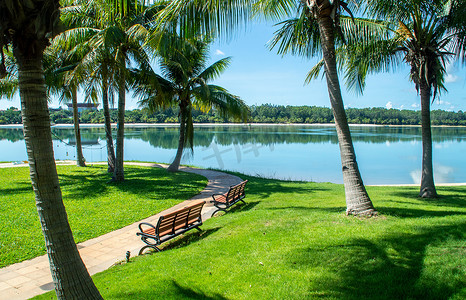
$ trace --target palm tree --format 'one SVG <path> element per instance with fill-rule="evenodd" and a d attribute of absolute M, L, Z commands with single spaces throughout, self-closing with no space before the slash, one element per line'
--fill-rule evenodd
<path fill-rule="evenodd" d="M 288 16 L 297 10 L 304 13 L 305 19 L 315 30 L 309 32 L 309 43 L 305 45 L 296 45 L 303 48 L 308 47 L 315 49 L 320 45 L 324 57 L 327 83 L 339 141 L 347 207 L 347 214 L 362 215 L 373 215 L 377 213 L 373 206 L 364 186 L 358 167 L 342 99 L 336 66 L 335 49 L 335 33 L 340 32 L 339 20 L 341 9 L 349 10 L 347 4 L 339 0 L 332 1 L 328 0 L 236 0 L 222 1 L 214 0 L 198 1 L 172 0 L 159 15 L 157 27 L 165 29 L 175 28 L 184 36 L 193 36 L 199 32 L 207 34 L 229 34 L 233 28 L 246 21 L 250 17 L 254 7 L 256 11 L 271 17 L 280 18 Z M 181 25 L 177 27 L 173 26 L 173 22 Z"/>
<path fill-rule="evenodd" d="M 70 71 L 76 63 L 76 57 L 70 59 L 65 51 L 61 50 L 60 45 L 53 45 L 56 47 L 50 47 L 45 51 L 44 60 L 45 75 L 46 83 L 49 93 L 54 94 L 59 96 L 60 102 L 66 102 L 71 101 L 73 110 L 73 120 L 76 143 L 77 166 L 85 167 L 85 160 L 83 155 L 79 122 L 79 116 L 77 102 L 77 95 L 78 85 L 83 81 L 82 74 L 72 76 Z"/>
<path fill-rule="evenodd" d="M 18 89 L 18 83 L 16 63 L 14 59 L 13 54 L 7 48 L 5 53 L 0 46 L 1 59 L 0 66 L 0 98 L 12 99 L 15 94 L 17 93 Z"/>
<path fill-rule="evenodd" d="M 385 23 L 380 22 L 391 34 L 388 38 L 378 36 L 371 40 L 354 45 L 344 54 L 347 55 L 346 70 L 348 80 L 353 83 L 358 82 L 363 86 L 366 75 L 371 72 L 390 70 L 389 65 L 399 65 L 403 59 L 410 67 L 410 78 L 414 83 L 421 99 L 422 161 L 422 172 L 419 196 L 426 198 L 433 198 L 437 197 L 433 174 L 430 108 L 431 103 L 441 91 L 446 91 L 444 84 L 444 78 L 446 71 L 446 63 L 455 53 L 459 56 L 464 55 L 465 44 L 464 35 L 466 7 L 463 1 L 422 1 L 414 0 L 404 1 L 380 0 L 367 0 L 367 14 L 372 17 L 382 19 Z"/>
<path fill-rule="evenodd" d="M 112 181 L 124 181 L 124 175 L 123 161 L 124 137 L 125 96 L 127 89 L 126 79 L 128 66 L 132 63 L 140 66 L 149 65 L 149 57 L 145 50 L 144 45 L 149 33 L 145 26 L 146 18 L 151 15 L 144 5 L 144 1 L 125 1 L 101 0 L 83 1 L 76 1 L 78 5 L 66 15 L 71 24 L 81 22 L 83 26 L 70 29 L 63 34 L 62 39 L 73 41 L 75 49 L 86 48 L 87 52 L 75 70 L 88 70 L 90 78 L 88 91 L 89 95 L 95 93 L 97 83 L 100 83 L 102 95 L 106 128 L 109 171 L 113 168 L 114 174 Z M 118 111 L 116 157 L 113 157 L 113 146 L 111 132 L 108 98 L 113 99 L 113 90 L 117 90 L 118 98 Z"/>
<path fill-rule="evenodd" d="M 227 57 L 207 66 L 209 48 L 208 42 L 198 39 L 189 41 L 178 38 L 168 37 L 168 43 L 164 43 L 159 52 L 159 59 L 162 76 L 156 74 L 151 70 L 144 70 L 137 73 L 138 80 L 135 88 L 136 94 L 142 98 L 140 104 L 154 111 L 161 107 L 173 104 L 178 105 L 180 110 L 179 117 L 180 124 L 178 149 L 174 160 L 168 168 L 169 171 L 178 171 L 184 147 L 189 146 L 192 150 L 194 133 L 192 115 L 192 108 L 199 108 L 205 111 L 215 109 L 224 117 L 232 117 L 247 121 L 248 108 L 240 98 L 231 94 L 226 90 L 219 86 L 208 84 L 208 82 L 217 78 L 229 65 L 231 58 Z"/>
<path fill-rule="evenodd" d="M 271 43 L 272 48 L 278 45 L 280 54 L 290 53 L 308 56 L 314 56 L 321 52 L 323 56 L 322 63 L 324 67 L 328 90 L 339 143 L 347 208 L 346 213 L 356 215 L 373 215 L 377 213 L 373 206 L 365 188 L 358 166 L 342 98 L 338 75 L 335 45 L 339 40 L 344 42 L 344 38 L 340 25 L 340 15 L 343 8 L 352 16 L 347 4 L 342 1 L 319 0 L 297 1 L 285 0 L 281 1 L 259 0 L 256 4 L 256 9 L 267 16 L 273 17 L 289 15 L 297 11 L 297 17 L 278 23 L 283 26 L 277 32 Z"/>
<path fill-rule="evenodd" d="M 3 53 L 4 47 L 11 45 L 18 68 L 18 79 L 22 109 L 25 142 L 27 149 L 31 180 L 48 255 L 56 292 L 59 299 L 102 299 L 79 255 L 68 221 L 66 212 L 63 202 L 53 152 L 45 80 L 42 65 L 43 52 L 49 43 L 49 38 L 55 36 L 59 28 L 59 0 L 18 1 L 5 0 L 0 2 L 0 48 Z"/>

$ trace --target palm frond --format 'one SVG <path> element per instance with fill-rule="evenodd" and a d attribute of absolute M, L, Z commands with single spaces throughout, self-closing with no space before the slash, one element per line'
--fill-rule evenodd
<path fill-rule="evenodd" d="M 226 57 L 214 63 L 208 67 L 197 76 L 201 78 L 206 81 L 209 81 L 217 79 L 228 67 L 230 65 L 232 58 L 230 57 Z"/>

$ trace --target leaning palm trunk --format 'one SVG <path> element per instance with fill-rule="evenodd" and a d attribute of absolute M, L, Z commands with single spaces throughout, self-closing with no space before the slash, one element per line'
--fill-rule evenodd
<path fill-rule="evenodd" d="M 17 48 L 14 52 L 18 65 L 18 76 L 24 128 L 24 133 L 30 169 L 30 175 L 35 196 L 36 204 L 44 237 L 56 294 L 59 299 L 103 299 L 95 286 L 78 252 L 68 221 L 62 198 L 54 157 L 44 75 L 42 67 L 42 52 L 25 57 Z"/>
<path fill-rule="evenodd" d="M 430 113 L 430 90 L 429 86 L 425 83 L 420 83 L 421 105 L 421 110 L 422 132 L 422 146 L 423 150 L 422 157 L 422 170 L 420 191 L 419 196 L 425 198 L 436 198 L 437 194 L 434 182 L 433 173 L 432 146 L 431 124 Z"/>
<path fill-rule="evenodd" d="M 330 9 L 328 9 L 328 14 L 323 13 L 319 16 L 318 21 L 324 61 L 325 65 L 326 77 L 332 110 L 334 116 L 340 151 L 347 208 L 346 213 L 354 215 L 372 215 L 377 213 L 373 206 L 363 183 L 359 170 L 349 128 L 341 94 L 336 65 L 336 61 L 334 39 L 334 28 L 333 21 L 330 16 Z"/>
<path fill-rule="evenodd" d="M 79 120 L 79 116 L 77 104 L 77 89 L 74 87 L 71 92 L 72 94 L 73 117 L 74 123 L 74 129 L 76 142 L 77 162 L 77 166 L 84 167 L 85 167 L 85 163 L 82 151 L 82 147 L 80 131 Z"/>
<path fill-rule="evenodd" d="M 125 81 L 124 70 L 120 72 L 119 85 L 119 94 L 118 109 L 117 132 L 116 155 L 116 161 L 114 174 L 113 179 L 116 181 L 124 181 L 124 168 L 123 164 L 124 158 L 124 129 L 125 107 L 125 91 L 126 93 L 125 85 Z"/>
<path fill-rule="evenodd" d="M 113 144 L 112 132 L 110 114 L 109 110 L 108 91 L 108 78 L 103 75 L 102 78 L 102 99 L 104 115 L 105 128 L 107 148 L 108 173 L 114 173 L 115 167 L 115 154 Z"/>
<path fill-rule="evenodd" d="M 182 104 L 180 104 L 180 131 L 179 142 L 177 152 L 174 160 L 167 169 L 168 171 L 175 172 L 179 170 L 179 168 L 185 143 L 186 124 L 187 116 L 187 110 L 186 105 Z"/>

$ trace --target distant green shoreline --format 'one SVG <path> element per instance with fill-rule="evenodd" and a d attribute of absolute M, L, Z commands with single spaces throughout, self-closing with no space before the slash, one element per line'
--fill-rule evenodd
<path fill-rule="evenodd" d="M 307 126 L 311 127 L 318 126 L 325 126 L 334 127 L 335 123 L 315 123 L 311 124 L 305 123 L 240 123 L 194 123 L 194 126 L 202 127 L 205 126 Z M 125 123 L 125 127 L 159 127 L 178 126 L 178 123 Z M 360 127 L 421 127 L 421 125 L 398 125 L 366 124 L 349 124 L 349 126 Z M 84 123 L 79 125 L 82 128 L 103 128 L 105 124 L 101 123 Z M 0 124 L 0 128 L 22 129 L 24 124 Z M 55 128 L 73 128 L 73 124 L 53 124 L 52 127 Z M 432 127 L 455 127 L 462 128 L 466 127 L 466 126 L 462 125 L 432 125 Z M 112 124 L 113 127 L 116 127 L 116 124 Z"/>
<path fill-rule="evenodd" d="M 287 124 L 306 125 L 311 124 L 322 125 L 333 124 L 334 118 L 331 109 L 326 107 L 306 106 L 285 106 L 265 104 L 260 106 L 253 105 L 249 107 L 250 112 L 247 121 L 252 124 L 264 125 L 271 124 Z M 421 125 L 421 115 L 420 111 L 379 108 L 347 108 L 346 112 L 348 123 L 358 125 L 380 125 L 384 126 L 391 125 Z M 172 124 L 178 122 L 179 110 L 175 107 L 150 113 L 147 109 L 141 109 L 125 110 L 125 123 L 130 124 Z M 431 124 L 436 126 L 440 125 L 451 126 L 466 126 L 466 113 L 460 110 L 456 112 L 440 110 L 431 110 Z M 193 109 L 193 123 L 198 124 L 235 124 L 238 120 L 224 117 L 214 110 L 203 112 Z M 84 124 L 99 124 L 104 123 L 103 110 L 85 110 L 79 113 L 80 122 Z M 60 109 L 58 110 L 50 110 L 50 119 L 52 124 L 73 124 L 72 110 Z M 14 107 L 0 112 L 0 124 L 22 124 L 21 112 Z M 117 123 L 117 110 L 110 110 L 111 123 Z"/>

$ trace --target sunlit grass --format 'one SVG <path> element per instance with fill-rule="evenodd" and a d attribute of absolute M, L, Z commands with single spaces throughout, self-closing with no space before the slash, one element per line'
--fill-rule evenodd
<path fill-rule="evenodd" d="M 417 188 L 372 187 L 368 190 L 381 216 L 369 219 L 345 216 L 344 188 L 340 185 L 321 183 L 305 183 L 270 180 L 240 175 L 244 179 L 248 179 L 246 205 L 239 205 L 224 216 L 206 220 L 202 233 L 193 231 L 166 246 L 163 252 L 134 258 L 128 263 L 116 266 L 93 277 L 104 299 L 372 299 L 466 299 L 466 187 L 441 187 L 438 192 L 443 196 L 438 200 L 417 199 Z M 53 298 L 53 292 L 41 297 Z"/>
<path fill-rule="evenodd" d="M 107 184 L 111 176 L 106 171 L 106 166 L 96 166 L 81 168 L 73 166 L 58 166 L 61 187 L 70 225 L 77 243 L 93 238 L 125 226 L 166 209 L 197 194 L 206 186 L 207 180 L 203 177 L 198 175 L 185 173 L 169 173 L 163 169 L 155 168 L 131 166 L 125 166 L 125 182 L 116 184 Z M 29 168 L 25 167 L 0 168 L 0 267 L 32 258 L 45 253 L 45 246 L 35 205 L 33 193 L 29 177 Z"/>

